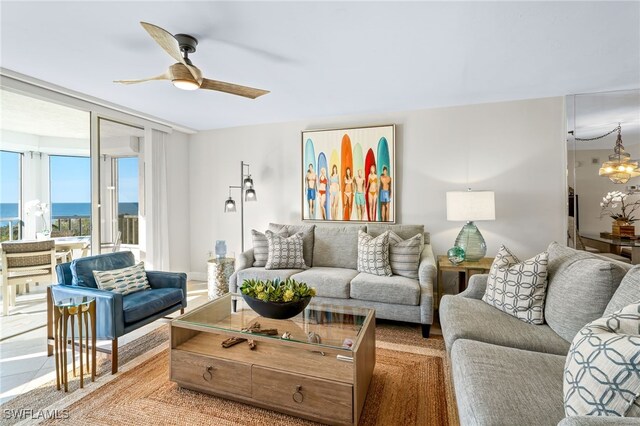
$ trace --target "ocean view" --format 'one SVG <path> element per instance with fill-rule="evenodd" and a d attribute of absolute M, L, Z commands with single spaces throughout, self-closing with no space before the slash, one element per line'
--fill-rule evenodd
<path fill-rule="evenodd" d="M 90 203 L 53 203 L 51 213 L 53 218 L 78 216 L 89 217 L 91 213 Z M 0 218 L 4 219 L 9 218 L 14 218 L 18 217 L 18 203 L 0 203 Z M 126 203 L 119 203 L 118 209 L 120 214 L 133 215 L 138 215 L 138 202 L 128 202 Z"/>

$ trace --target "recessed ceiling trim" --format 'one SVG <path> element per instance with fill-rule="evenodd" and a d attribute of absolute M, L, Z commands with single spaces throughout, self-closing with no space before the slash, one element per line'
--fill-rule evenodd
<path fill-rule="evenodd" d="M 196 134 L 196 130 L 149 115 L 78 92 L 74 91 L 4 68 L 0 67 L 0 88 L 39 98 L 43 100 L 52 101 L 86 111 L 93 111 L 105 117 L 123 121 L 135 125 L 149 127 L 169 134 L 174 130 L 189 134 Z"/>

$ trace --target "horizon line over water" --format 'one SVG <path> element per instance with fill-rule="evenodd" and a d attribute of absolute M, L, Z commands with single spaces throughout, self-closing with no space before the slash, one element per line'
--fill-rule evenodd
<path fill-rule="evenodd" d="M 52 203 L 51 208 L 51 217 L 55 219 L 59 217 L 71 217 L 75 216 L 84 217 L 89 217 L 91 214 L 91 203 Z M 18 203 L 0 203 L 0 218 L 18 218 Z M 118 204 L 118 210 L 119 214 L 134 215 L 138 215 L 138 202 L 122 202 Z"/>

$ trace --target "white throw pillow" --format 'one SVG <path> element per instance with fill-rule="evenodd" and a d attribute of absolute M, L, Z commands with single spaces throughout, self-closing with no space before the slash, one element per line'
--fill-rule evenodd
<path fill-rule="evenodd" d="M 593 321 L 582 328 L 574 338 L 566 360 L 563 380 L 565 416 L 609 416 L 640 417 L 640 300 L 616 312 Z"/>
<path fill-rule="evenodd" d="M 282 236 L 268 230 L 265 234 L 268 244 L 268 258 L 264 269 L 308 269 L 305 263 L 303 255 L 303 241 L 302 232 L 297 233 L 289 237 Z"/>
<path fill-rule="evenodd" d="M 391 276 L 392 272 L 389 260 L 389 230 L 375 238 L 362 231 L 358 231 L 358 248 L 357 271 L 382 276 Z"/>
<path fill-rule="evenodd" d="M 94 278 L 99 289 L 106 290 L 125 295 L 143 290 L 151 289 L 144 266 L 144 261 L 137 264 L 126 268 L 103 271 L 93 271 Z"/>
<path fill-rule="evenodd" d="M 547 282 L 548 253 L 544 252 L 531 259 L 521 262 L 503 245 L 496 256 L 491 266 L 485 293 L 482 300 L 491 305 L 527 323 L 540 325 L 544 323 L 544 304 Z"/>
<path fill-rule="evenodd" d="M 418 272 L 420 261 L 420 256 L 422 251 L 424 235 L 418 234 L 408 239 L 404 240 L 393 231 L 389 231 L 389 260 L 391 269 L 393 274 L 415 279 L 419 277 Z"/>

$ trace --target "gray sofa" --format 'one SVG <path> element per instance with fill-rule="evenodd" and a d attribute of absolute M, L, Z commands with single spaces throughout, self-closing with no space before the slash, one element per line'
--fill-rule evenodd
<path fill-rule="evenodd" d="M 487 304 L 482 300 L 488 275 L 476 275 L 471 278 L 467 290 L 455 296 L 443 296 L 439 314 L 446 347 L 451 359 L 452 374 L 461 425 L 556 425 L 567 426 L 590 425 L 640 425 L 640 418 L 589 417 L 585 416 L 565 417 L 563 402 L 563 373 L 566 356 L 573 338 L 584 325 L 640 299 L 640 266 L 629 271 L 631 265 L 552 243 L 549 247 L 548 285 L 545 306 L 545 325 L 530 325 Z M 624 285 L 620 285 L 623 276 L 629 273 Z"/>
<path fill-rule="evenodd" d="M 289 235 L 298 232 L 303 232 L 304 257 L 306 265 L 311 266 L 308 270 L 295 269 L 267 270 L 263 267 L 253 266 L 255 261 L 253 249 L 247 250 L 236 258 L 236 270 L 230 279 L 230 291 L 238 292 L 238 287 L 245 279 L 285 279 L 290 277 L 308 284 L 316 289 L 317 295 L 312 302 L 373 308 L 377 318 L 422 324 L 422 335 L 428 338 L 430 326 L 433 322 L 433 292 L 436 273 L 436 263 L 429 239 L 429 234 L 424 232 L 424 225 L 383 225 L 379 224 L 365 225 L 290 225 L 270 224 L 269 229 L 275 232 L 285 228 Z M 357 272 L 357 249 L 358 231 L 363 230 L 374 236 L 379 235 L 388 229 L 392 230 L 405 240 L 419 233 L 424 234 L 424 247 L 421 254 L 417 280 L 395 275 L 388 277 L 384 277 Z"/>

